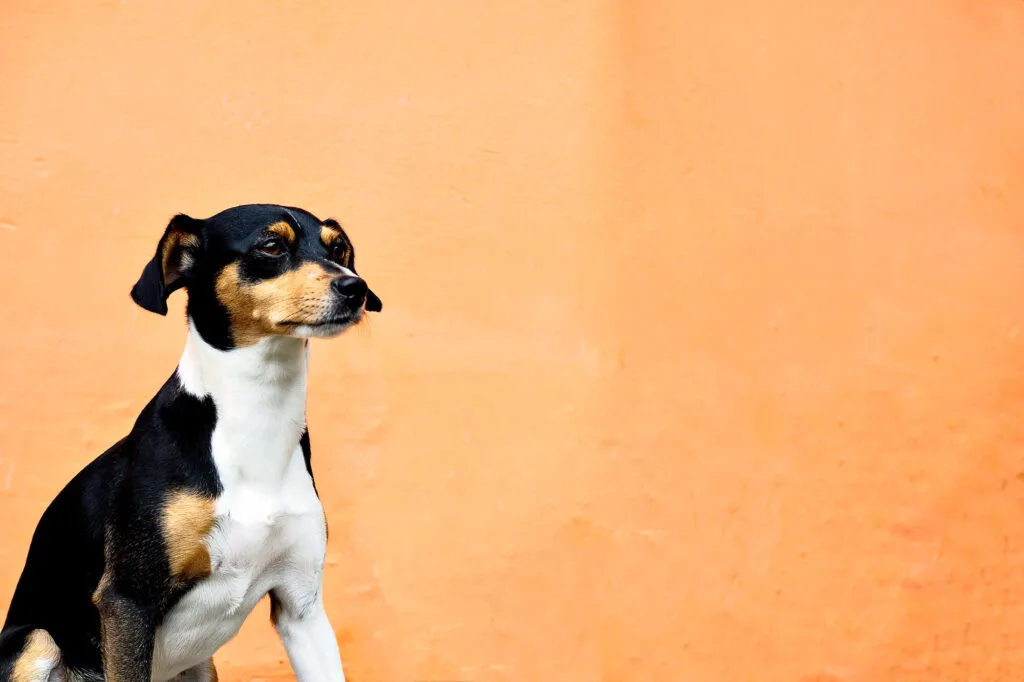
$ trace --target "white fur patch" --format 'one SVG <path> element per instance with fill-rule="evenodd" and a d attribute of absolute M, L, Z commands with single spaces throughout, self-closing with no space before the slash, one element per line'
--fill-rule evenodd
<path fill-rule="evenodd" d="M 190 325 L 189 338 L 177 372 L 185 391 L 198 397 L 211 396 L 218 415 L 212 438 L 212 455 L 224 490 L 216 502 L 216 524 L 207 541 L 213 572 L 190 590 L 166 616 L 157 632 L 154 654 L 153 680 L 167 680 L 182 671 L 205 661 L 237 633 L 246 617 L 270 589 L 282 589 L 318 604 L 326 546 L 326 527 L 323 511 L 306 468 L 299 441 L 305 427 L 305 401 L 307 378 L 307 351 L 304 340 L 284 337 L 267 338 L 252 346 L 224 352 L 207 345 Z M 342 679 L 339 661 L 336 670 L 320 669 L 325 679 Z"/>

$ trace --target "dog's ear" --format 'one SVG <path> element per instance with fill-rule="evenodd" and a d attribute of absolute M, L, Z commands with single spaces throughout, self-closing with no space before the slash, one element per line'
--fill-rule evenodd
<path fill-rule="evenodd" d="M 366 295 L 365 310 L 369 312 L 382 312 L 382 301 L 372 290 L 368 289 Z M 347 266 L 352 272 L 358 274 L 355 268 L 355 255 L 354 250 L 351 250 Z"/>
<path fill-rule="evenodd" d="M 373 291 L 368 289 L 366 297 L 365 308 L 367 311 L 376 312 L 382 312 L 382 301 Z"/>
<path fill-rule="evenodd" d="M 142 308 L 161 315 L 166 315 L 168 311 L 166 301 L 171 293 L 187 284 L 189 276 L 198 262 L 202 252 L 202 222 L 180 213 L 172 218 L 158 244 L 155 255 L 145 267 L 139 279 L 131 291 L 131 297 Z"/>

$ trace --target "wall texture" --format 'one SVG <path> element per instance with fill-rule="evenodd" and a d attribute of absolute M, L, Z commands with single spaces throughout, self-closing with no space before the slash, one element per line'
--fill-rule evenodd
<path fill-rule="evenodd" d="M 863 0 L 859 2 L 637 0 L 270 2 L 8 1 L 0 10 L 0 603 L 6 606 L 38 514 L 75 471 L 120 436 L 175 364 L 183 342 L 180 296 L 166 320 L 134 308 L 127 294 L 171 213 L 206 214 L 249 200 L 293 203 L 345 221 L 360 251 L 360 268 L 385 300 L 385 313 L 338 341 L 314 343 L 310 414 L 315 466 L 332 527 L 325 592 L 351 680 L 838 682 L 1008 681 L 1024 677 L 1024 4 L 1016 0 Z M 292 679 L 263 607 L 218 658 L 222 680 Z"/>

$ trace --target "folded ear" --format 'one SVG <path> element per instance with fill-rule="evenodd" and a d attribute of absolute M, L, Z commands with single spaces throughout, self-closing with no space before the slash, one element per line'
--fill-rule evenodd
<path fill-rule="evenodd" d="M 190 276 L 202 254 L 202 222 L 180 213 L 170 221 L 157 247 L 155 255 L 145 267 L 139 279 L 131 291 L 131 297 L 142 308 L 161 315 L 166 315 L 168 309 L 166 303 L 168 297 L 173 291 L 186 285 Z"/>
<path fill-rule="evenodd" d="M 367 311 L 376 312 L 382 312 L 382 301 L 373 291 L 368 289 L 366 297 L 365 308 Z"/>

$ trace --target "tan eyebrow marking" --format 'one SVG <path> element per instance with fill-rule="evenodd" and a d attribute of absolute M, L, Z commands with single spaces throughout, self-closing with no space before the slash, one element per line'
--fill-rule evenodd
<path fill-rule="evenodd" d="M 268 231 L 277 235 L 283 238 L 290 244 L 294 244 L 296 237 L 295 232 L 291 225 L 284 221 L 280 221 L 268 227 Z"/>
<path fill-rule="evenodd" d="M 320 236 L 321 240 L 326 246 L 330 246 L 334 241 L 340 237 L 340 231 L 333 227 L 325 224 L 321 226 Z"/>
<path fill-rule="evenodd" d="M 344 240 L 344 257 L 347 258 L 351 250 L 351 245 L 344 239 L 342 231 L 329 223 L 321 225 L 320 239 L 329 249 L 334 242 L 340 239 Z"/>

